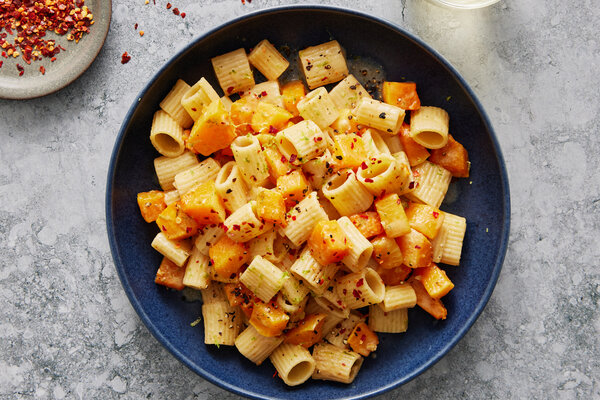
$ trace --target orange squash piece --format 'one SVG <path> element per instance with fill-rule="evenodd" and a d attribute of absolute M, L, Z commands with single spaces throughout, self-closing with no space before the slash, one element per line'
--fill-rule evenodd
<path fill-rule="evenodd" d="M 264 101 L 260 101 L 252 117 L 251 125 L 254 132 L 267 133 L 274 133 L 286 127 L 287 123 L 293 115 L 285 109 Z"/>
<path fill-rule="evenodd" d="M 467 150 L 449 134 L 448 137 L 448 142 L 444 147 L 437 149 L 431 151 L 430 161 L 446 169 L 451 172 L 452 176 L 457 177 L 468 177 L 469 175 L 470 165 Z"/>
<path fill-rule="evenodd" d="M 150 190 L 152 191 L 138 193 L 137 198 L 137 202 L 140 209 L 141 214 L 145 221 L 149 223 L 155 221 L 160 214 L 167 206 L 164 200 L 164 192 L 156 190 Z"/>
<path fill-rule="evenodd" d="M 335 135 L 333 139 L 334 141 L 334 151 L 333 156 L 335 165 L 338 169 L 349 168 L 356 168 L 362 164 L 367 158 L 367 151 L 361 137 L 353 133 L 343 134 Z"/>
<path fill-rule="evenodd" d="M 259 300 L 254 304 L 249 323 L 254 326 L 261 335 L 268 337 L 280 336 L 286 327 L 289 320 L 289 316 L 275 304 L 271 302 L 267 304 Z"/>
<path fill-rule="evenodd" d="M 306 348 L 309 348 L 321 340 L 323 336 L 322 328 L 327 315 L 323 313 L 318 313 L 316 314 L 310 314 L 298 323 L 296 327 L 292 329 L 285 334 L 285 343 L 300 345 Z"/>
<path fill-rule="evenodd" d="M 275 190 L 270 190 L 266 189 L 259 192 L 256 199 L 256 213 L 258 218 L 266 222 L 270 222 L 284 226 L 286 224 L 285 217 L 286 210 L 284 198 L 281 193 Z"/>
<path fill-rule="evenodd" d="M 399 247 L 395 240 L 384 235 L 380 235 L 371 240 L 373 247 L 373 252 L 372 256 L 377 262 L 381 266 L 386 269 L 390 269 L 398 267 L 403 264 L 403 256 Z"/>
<path fill-rule="evenodd" d="M 187 147 L 194 152 L 207 156 L 218 150 L 223 149 L 229 146 L 237 136 L 235 129 L 229 114 L 223 105 L 221 101 L 213 101 L 206 109 L 204 113 L 194 124 L 191 131 L 190 136 L 186 144 Z"/>
<path fill-rule="evenodd" d="M 263 153 L 265 156 L 269 172 L 269 179 L 272 184 L 276 185 L 278 178 L 286 174 L 290 171 L 291 167 L 285 158 L 279 151 L 279 150 L 273 147 L 264 147 Z"/>
<path fill-rule="evenodd" d="M 351 113 L 351 110 L 347 109 L 341 110 L 337 119 L 330 125 L 336 134 L 355 133 L 359 131 L 358 125 L 355 118 Z"/>
<path fill-rule="evenodd" d="M 349 218 L 362 235 L 368 239 L 383 233 L 384 231 L 380 218 L 378 213 L 374 211 L 365 212 L 356 214 L 349 216 Z"/>
<path fill-rule="evenodd" d="M 171 204 L 163 210 L 157 218 L 156 222 L 159 228 L 169 240 L 180 240 L 188 238 L 198 233 L 198 223 L 182 209 L 179 201 Z"/>
<path fill-rule="evenodd" d="M 413 270 L 412 268 L 402 265 L 397 267 L 389 269 L 384 268 L 381 266 L 377 266 L 376 271 L 380 276 L 384 282 L 386 286 L 394 286 L 398 285 L 403 282 L 409 277 Z"/>
<path fill-rule="evenodd" d="M 410 135 L 410 125 L 403 123 L 401 128 L 398 134 L 401 143 L 409 161 L 410 166 L 414 166 L 419 164 L 426 160 L 430 155 L 429 151 L 425 147 L 414 141 Z"/>
<path fill-rule="evenodd" d="M 299 116 L 299 112 L 297 108 L 297 104 L 306 94 L 306 89 L 302 81 L 298 80 L 286 83 L 281 89 L 285 109 L 289 112 L 295 117 Z"/>
<path fill-rule="evenodd" d="M 254 113 L 259 103 L 257 99 L 252 96 L 245 96 L 232 103 L 230 111 L 230 117 L 235 127 L 236 135 L 243 136 L 252 132 L 251 124 Z"/>
<path fill-rule="evenodd" d="M 409 233 L 400 237 L 396 238 L 396 240 L 400 248 L 404 258 L 404 265 L 413 268 L 421 268 L 429 266 L 433 259 L 433 248 L 427 237 L 414 229 L 412 229 Z"/>
<path fill-rule="evenodd" d="M 444 214 L 438 209 L 429 205 L 411 202 L 405 210 L 410 226 L 414 229 L 425 235 L 428 239 L 432 239 L 436 237 L 443 223 L 444 218 Z"/>
<path fill-rule="evenodd" d="M 416 83 L 412 82 L 396 82 L 384 81 L 382 92 L 384 102 L 401 108 L 405 110 L 415 110 L 419 109 L 421 104 L 416 88 Z"/>
<path fill-rule="evenodd" d="M 445 295 L 454 288 L 454 285 L 447 276 L 445 271 L 441 269 L 433 262 L 430 266 L 423 268 L 419 268 L 414 271 L 415 280 L 416 279 L 420 280 L 430 296 L 435 299 L 439 299 Z"/>
<path fill-rule="evenodd" d="M 334 220 L 330 221 L 321 221 L 317 223 L 308 239 L 308 247 L 311 251 L 314 258 L 322 265 L 327 265 L 341 261 L 350 251 L 350 246 L 346 236 L 338 222 Z"/>
<path fill-rule="evenodd" d="M 376 350 L 379 343 L 378 336 L 370 329 L 366 323 L 362 322 L 356 325 L 347 340 L 348 344 L 352 349 L 353 351 L 366 357 L 372 352 Z"/>
<path fill-rule="evenodd" d="M 183 278 L 185 274 L 185 268 L 181 268 L 165 257 L 162 261 L 156 275 L 155 279 L 155 283 L 177 290 L 181 290 L 184 289 Z"/>
<path fill-rule="evenodd" d="M 224 222 L 226 214 L 223 203 L 216 190 L 214 181 L 210 180 L 201 184 L 192 190 L 184 194 L 181 198 L 181 202 L 183 210 L 201 224 L 215 224 Z"/>
<path fill-rule="evenodd" d="M 214 244 L 209 249 L 209 255 L 215 275 L 225 280 L 235 278 L 235 277 L 242 266 L 249 261 L 250 256 L 247 245 L 244 243 L 236 242 L 232 240 L 226 235 L 224 235 Z"/>
<path fill-rule="evenodd" d="M 256 299 L 253 293 L 240 282 L 235 283 L 228 283 L 224 285 L 224 291 L 227 297 L 229 303 L 232 307 L 239 306 L 242 311 L 249 319 L 251 316 L 253 307 Z"/>
<path fill-rule="evenodd" d="M 301 170 L 294 170 L 287 174 L 278 177 L 276 187 L 283 197 L 287 207 L 291 207 L 297 204 L 307 196 L 311 189 L 309 184 L 305 176 Z"/>
<path fill-rule="evenodd" d="M 417 298 L 417 305 L 427 312 L 435 318 L 439 320 L 444 320 L 447 316 L 447 310 L 441 301 L 441 300 L 432 298 L 427 291 L 421 281 L 417 279 L 411 278 L 409 282 L 415 291 Z"/>

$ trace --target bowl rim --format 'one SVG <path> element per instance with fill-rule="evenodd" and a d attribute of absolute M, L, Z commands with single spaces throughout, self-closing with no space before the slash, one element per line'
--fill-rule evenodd
<path fill-rule="evenodd" d="M 125 274 L 115 237 L 112 207 L 113 184 L 117 163 L 125 135 L 129 127 L 131 119 L 141 100 L 169 66 L 180 58 L 198 42 L 225 28 L 229 25 L 259 16 L 286 11 L 324 11 L 360 17 L 382 25 L 393 30 L 427 52 L 437 60 L 448 70 L 473 103 L 481 117 L 484 126 L 489 133 L 499 167 L 500 173 L 504 215 L 502 225 L 499 250 L 490 279 L 474 311 L 464 324 L 441 349 L 420 367 L 408 374 L 386 385 L 373 390 L 348 397 L 339 397 L 347 400 L 364 399 L 378 395 L 405 384 L 424 372 L 439 361 L 443 357 L 459 342 L 470 329 L 481 314 L 490 298 L 498 279 L 506 255 L 510 228 L 510 215 L 511 209 L 508 177 L 500 146 L 490 120 L 481 103 L 469 85 L 455 67 L 439 53 L 417 36 L 392 22 L 377 16 L 370 15 L 363 11 L 335 6 L 302 4 L 271 7 L 239 16 L 210 29 L 194 38 L 184 47 L 177 51 L 154 75 L 139 93 L 126 115 L 117 135 L 110 160 L 106 186 L 105 207 L 107 231 L 111 253 L 122 286 L 130 302 L 141 320 L 153 336 L 182 363 L 201 377 L 218 386 L 233 393 L 253 399 L 279 400 L 280 398 L 253 392 L 226 381 L 204 370 L 171 344 L 156 328 L 135 296 Z"/>

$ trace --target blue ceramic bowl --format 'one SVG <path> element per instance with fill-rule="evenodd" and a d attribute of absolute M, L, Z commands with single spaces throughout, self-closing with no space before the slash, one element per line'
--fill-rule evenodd
<path fill-rule="evenodd" d="M 471 327 L 489 299 L 500 271 L 507 245 L 510 213 L 508 181 L 501 153 L 488 118 L 469 86 L 453 67 L 424 42 L 393 24 L 358 12 L 328 7 L 298 6 L 266 10 L 236 19 L 199 37 L 168 62 L 149 82 L 129 111 L 117 139 L 109 168 L 106 199 L 107 229 L 114 261 L 124 288 L 134 308 L 153 335 L 183 363 L 204 378 L 237 394 L 259 399 L 354 399 L 372 396 L 403 384 L 420 374 L 444 356 Z M 155 224 L 146 224 L 140 216 L 136 200 L 136 193 L 159 187 L 153 169 L 153 159 L 158 156 L 148 138 L 153 114 L 178 77 L 192 84 L 204 75 L 216 83 L 209 58 L 243 46 L 248 48 L 266 38 L 278 45 L 287 44 L 294 48 L 302 48 L 336 38 L 350 55 L 367 56 L 383 64 L 389 80 L 409 79 L 418 83 L 422 104 L 445 107 L 451 117 L 451 132 L 468 150 L 472 162 L 471 177 L 453 183 L 452 191 L 458 196 L 454 202 L 442 205 L 442 209 L 466 217 L 468 222 L 461 265 L 447 268 L 448 274 L 457 287 L 443 299 L 448 311 L 448 320 L 437 322 L 418 307 L 409 311 L 409 328 L 406 334 L 381 334 L 377 355 L 367 359 L 353 384 L 349 385 L 312 380 L 298 387 L 289 388 L 279 379 L 273 379 L 274 367 L 267 361 L 258 368 L 239 354 L 235 348 L 208 346 L 203 345 L 203 326 L 189 326 L 201 313 L 201 304 L 182 301 L 181 294 L 154 284 L 154 275 L 162 257 L 149 246 L 157 231 Z"/>

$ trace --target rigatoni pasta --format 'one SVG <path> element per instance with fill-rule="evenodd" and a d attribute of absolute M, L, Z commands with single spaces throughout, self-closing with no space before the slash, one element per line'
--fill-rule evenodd
<path fill-rule="evenodd" d="M 164 156 L 171 157 L 175 157 L 181 155 L 185 149 L 183 138 L 183 129 L 179 123 L 172 118 L 169 114 L 159 109 L 154 115 L 151 128 L 150 139 L 156 150 Z"/>

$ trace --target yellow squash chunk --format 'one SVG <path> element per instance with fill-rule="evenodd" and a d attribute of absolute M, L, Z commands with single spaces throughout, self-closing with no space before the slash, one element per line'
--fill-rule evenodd
<path fill-rule="evenodd" d="M 451 172 L 452 176 L 457 177 L 468 177 L 470 166 L 467 150 L 449 134 L 448 139 L 448 143 L 443 147 L 439 149 L 435 149 L 431 151 L 431 155 L 429 159 L 432 163 L 436 164 L 446 169 Z"/>
<path fill-rule="evenodd" d="M 201 224 L 212 224 L 224 222 L 226 214 L 223 203 L 216 190 L 214 181 L 210 180 L 201 184 L 194 189 L 188 192 L 182 196 L 181 201 L 183 210 Z"/>
<path fill-rule="evenodd" d="M 149 223 L 154 222 L 162 211 L 167 207 L 164 198 L 164 192 L 156 190 L 150 190 L 152 191 L 138 193 L 137 198 L 137 202 L 140 209 L 141 214 L 145 221 Z"/>
<path fill-rule="evenodd" d="M 273 337 L 281 335 L 286 327 L 290 317 L 274 303 L 265 303 L 259 300 L 257 300 L 254 305 L 253 308 L 249 323 L 254 326 L 261 335 L 268 337 Z"/>
<path fill-rule="evenodd" d="M 367 152 L 361 137 L 355 134 L 352 133 L 348 134 L 340 134 L 334 136 L 334 152 L 333 156 L 336 167 L 340 169 L 345 168 L 356 168 L 362 164 L 367 157 Z"/>
<path fill-rule="evenodd" d="M 352 349 L 355 352 L 367 357 L 371 352 L 376 350 L 379 343 L 377 335 L 370 329 L 366 323 L 362 322 L 356 325 L 347 340 L 348 344 Z"/>
<path fill-rule="evenodd" d="M 337 119 L 330 125 L 336 134 L 355 133 L 359 131 L 358 125 L 354 117 L 349 109 L 341 110 Z"/>
<path fill-rule="evenodd" d="M 323 335 L 322 329 L 327 315 L 323 313 L 319 313 L 317 314 L 309 314 L 292 329 L 285 334 L 285 343 L 300 345 L 307 348 L 311 347 L 322 339 Z"/>
<path fill-rule="evenodd" d="M 185 274 L 185 268 L 181 268 L 165 257 L 162 261 L 156 275 L 155 279 L 155 283 L 177 290 L 181 290 L 184 289 L 183 279 Z"/>
<path fill-rule="evenodd" d="M 230 111 L 230 117 L 235 127 L 236 133 L 238 136 L 242 136 L 252 132 L 252 128 L 251 125 L 253 116 L 259 103 L 257 99 L 252 96 L 245 96 L 232 103 Z"/>
<path fill-rule="evenodd" d="M 409 161 L 410 166 L 414 166 L 419 164 L 426 160 L 430 155 L 429 151 L 423 146 L 412 139 L 410 135 L 410 125 L 403 123 L 403 124 L 398 135 L 403 147 Z"/>
<path fill-rule="evenodd" d="M 286 127 L 287 123 L 293 116 L 291 113 L 284 109 L 273 104 L 262 101 L 258 105 L 255 112 L 252 117 L 252 123 L 251 121 L 252 128 L 255 132 L 268 133 L 274 133 Z"/>
<path fill-rule="evenodd" d="M 181 240 L 195 235 L 198 231 L 198 223 L 184 211 L 179 201 L 171 204 L 163 210 L 157 218 L 156 222 L 160 229 L 169 240 Z"/>
<path fill-rule="evenodd" d="M 405 110 L 416 110 L 420 108 L 420 101 L 416 89 L 416 83 L 412 82 L 394 82 L 384 81 L 382 92 L 384 102 L 401 108 Z"/>
<path fill-rule="evenodd" d="M 423 268 L 416 269 L 414 272 L 415 279 L 420 280 L 430 296 L 435 299 L 439 299 L 446 295 L 449 291 L 453 289 L 454 285 L 447 276 L 445 271 L 441 269 L 433 262 L 430 266 Z"/>
<path fill-rule="evenodd" d="M 308 247 L 311 251 L 314 258 L 323 266 L 341 261 L 350 251 L 350 246 L 346 236 L 338 222 L 334 220 L 332 221 L 321 221 L 317 223 L 308 239 Z"/>
<path fill-rule="evenodd" d="M 384 235 L 381 235 L 371 240 L 373 247 L 373 252 L 372 257 L 377 261 L 379 265 L 386 269 L 392 269 L 401 266 L 403 263 L 403 256 L 399 247 L 395 240 Z"/>
<path fill-rule="evenodd" d="M 274 184 L 276 184 L 279 177 L 285 175 L 290 171 L 291 167 L 287 160 L 282 155 L 277 148 L 265 146 L 263 153 L 265 156 L 269 172 L 269 180 Z"/>
<path fill-rule="evenodd" d="M 291 113 L 295 117 L 299 116 L 299 112 L 297 108 L 297 104 L 306 94 L 306 90 L 304 85 L 302 81 L 298 80 L 286 83 L 281 89 L 284 105 L 287 111 Z"/>
<path fill-rule="evenodd" d="M 417 279 L 411 278 L 409 282 L 415 291 L 417 298 L 417 305 L 427 312 L 435 318 L 439 320 L 444 320 L 447 316 L 447 310 L 441 301 L 441 300 L 432 298 L 427 291 L 421 281 Z"/>
<path fill-rule="evenodd" d="M 266 222 L 270 222 L 281 225 L 285 225 L 285 217 L 286 209 L 284 199 L 281 193 L 275 190 L 270 190 L 266 189 L 259 192 L 256 199 L 256 213 L 258 218 Z"/>
<path fill-rule="evenodd" d="M 307 196 L 311 189 L 309 184 L 305 176 L 301 170 L 294 170 L 288 174 L 278 177 L 276 187 L 283 197 L 287 207 L 291 207 L 297 204 Z"/>
<path fill-rule="evenodd" d="M 426 236 L 415 230 L 411 229 L 409 233 L 402 236 L 396 239 L 403 255 L 405 265 L 414 269 L 426 267 L 431 264 L 433 257 L 433 248 Z"/>
<path fill-rule="evenodd" d="M 230 145 L 237 136 L 234 126 L 228 112 L 224 107 L 221 101 L 213 101 L 206 109 L 204 113 L 194 124 L 186 144 L 189 149 L 197 153 L 207 156 L 218 150 L 224 149 Z"/>
<path fill-rule="evenodd" d="M 363 236 L 368 239 L 383 233 L 384 231 L 380 218 L 378 213 L 374 211 L 368 211 L 366 212 L 360 213 L 349 216 L 349 218 Z"/>
<path fill-rule="evenodd" d="M 223 235 L 214 245 L 209 248 L 209 255 L 215 275 L 224 280 L 236 278 L 235 277 L 242 265 L 248 262 L 250 255 L 246 244 L 233 241 L 227 235 Z"/>
<path fill-rule="evenodd" d="M 398 237 L 410 232 L 410 226 L 404 210 L 402 202 L 398 195 L 393 193 L 380 198 L 375 201 L 375 207 L 387 236 L 394 238 Z"/>
<path fill-rule="evenodd" d="M 423 234 L 430 240 L 436 237 L 443 223 L 444 215 L 440 210 L 429 205 L 411 202 L 405 212 L 411 227 Z"/>
<path fill-rule="evenodd" d="M 405 265 L 401 265 L 401 266 L 389 269 L 383 268 L 382 266 L 378 266 L 375 270 L 380 276 L 384 282 L 386 286 L 393 286 L 398 285 L 406 280 L 413 270 Z"/>

